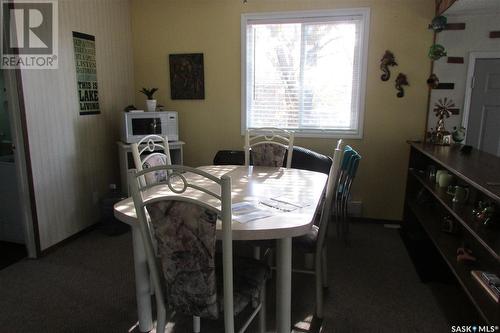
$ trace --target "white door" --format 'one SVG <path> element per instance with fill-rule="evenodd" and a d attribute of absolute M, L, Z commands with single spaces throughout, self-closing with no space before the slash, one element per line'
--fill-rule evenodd
<path fill-rule="evenodd" d="M 474 86 L 472 91 L 469 116 L 467 123 L 467 136 L 466 143 L 479 149 L 495 155 L 500 156 L 500 59 L 477 59 L 474 71 Z"/>

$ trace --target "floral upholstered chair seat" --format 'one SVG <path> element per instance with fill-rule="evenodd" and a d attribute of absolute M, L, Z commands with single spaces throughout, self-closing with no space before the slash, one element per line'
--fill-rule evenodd
<path fill-rule="evenodd" d="M 181 201 L 162 201 L 145 205 L 150 216 L 153 229 L 153 233 L 158 245 L 158 252 L 166 285 L 166 295 L 170 305 L 178 311 L 190 315 L 213 319 L 217 319 L 223 308 L 222 259 L 217 255 L 215 249 L 217 213 L 193 203 Z M 234 309 L 236 314 L 245 308 L 247 304 L 258 299 L 263 284 L 269 276 L 269 268 L 257 261 L 249 258 L 234 258 Z"/>
<path fill-rule="evenodd" d="M 253 163 L 253 165 L 257 166 L 278 167 L 282 167 L 284 160 L 286 152 L 286 148 L 277 144 L 269 143 L 261 143 L 263 144 L 256 145 L 251 148 L 251 152 Z"/>
<path fill-rule="evenodd" d="M 153 153 L 151 157 L 146 157 L 142 167 L 145 169 L 168 164 L 167 163 L 167 158 L 164 154 L 158 153 Z M 150 185 L 164 181 L 167 179 L 167 172 L 164 170 L 160 170 L 152 173 L 145 174 L 145 178 L 146 184 Z"/>

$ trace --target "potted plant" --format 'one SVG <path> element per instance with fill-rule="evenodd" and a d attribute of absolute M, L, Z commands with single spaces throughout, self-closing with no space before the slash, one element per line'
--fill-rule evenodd
<path fill-rule="evenodd" d="M 155 99 L 154 98 L 154 94 L 157 90 L 158 92 L 158 88 L 153 88 L 149 89 L 145 88 L 141 88 L 143 89 L 139 91 L 144 94 L 147 98 L 146 102 L 147 106 L 147 111 L 152 112 L 156 111 L 157 100 Z"/>

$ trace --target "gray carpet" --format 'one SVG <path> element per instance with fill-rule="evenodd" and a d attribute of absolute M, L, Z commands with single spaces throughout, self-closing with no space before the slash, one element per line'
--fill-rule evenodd
<path fill-rule="evenodd" d="M 0 271 L 0 332 L 137 332 L 136 323 L 133 264 L 130 233 L 115 237 L 106 237 L 96 230 L 86 234 L 43 258 L 38 260 L 25 259 Z M 420 282 L 396 229 L 384 229 L 381 225 L 357 224 L 352 227 L 351 246 L 347 247 L 333 237 L 329 239 L 330 285 L 326 300 L 326 313 L 324 332 L 448 332 L 455 319 L 470 315 L 470 304 L 455 286 L 424 284 Z M 293 310 L 292 317 L 294 325 L 309 321 L 314 308 L 314 277 L 309 275 L 293 274 Z M 169 326 L 169 332 L 190 332 L 190 318 L 175 315 Z M 274 279 L 270 284 L 268 302 L 268 330 L 274 327 Z M 222 332 L 221 323 L 202 322 L 203 332 Z M 451 306 L 439 296 L 446 295 L 452 297 Z M 256 332 L 254 324 L 248 332 Z"/>

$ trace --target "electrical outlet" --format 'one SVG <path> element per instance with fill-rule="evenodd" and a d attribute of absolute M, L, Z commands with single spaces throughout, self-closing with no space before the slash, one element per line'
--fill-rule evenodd
<path fill-rule="evenodd" d="M 354 217 L 362 217 L 362 201 L 350 201 L 348 204 L 348 210 L 349 216 Z"/>

